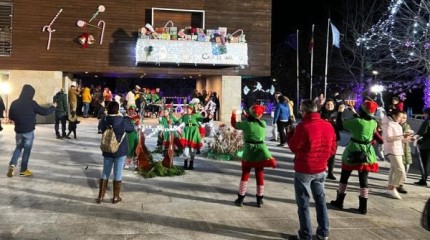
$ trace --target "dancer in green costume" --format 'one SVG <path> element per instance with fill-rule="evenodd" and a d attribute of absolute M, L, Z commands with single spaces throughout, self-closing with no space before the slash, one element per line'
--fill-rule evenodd
<path fill-rule="evenodd" d="M 236 206 L 243 206 L 243 202 L 245 195 L 251 169 L 255 167 L 255 173 L 257 184 L 257 192 L 256 196 L 257 202 L 257 206 L 261 207 L 263 203 L 264 187 L 264 167 L 276 167 L 276 160 L 272 156 L 264 142 L 266 135 L 266 123 L 261 118 L 264 112 L 264 106 L 259 105 L 255 105 L 249 108 L 249 114 L 246 120 L 241 122 L 236 122 L 236 110 L 233 110 L 231 118 L 231 123 L 234 128 L 243 131 L 244 138 L 243 157 L 241 164 L 242 164 L 242 174 L 239 188 L 238 197 L 235 201 Z"/>

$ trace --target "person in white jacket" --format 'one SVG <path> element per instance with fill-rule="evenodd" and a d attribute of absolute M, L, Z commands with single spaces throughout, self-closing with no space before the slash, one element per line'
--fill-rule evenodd
<path fill-rule="evenodd" d="M 400 122 L 406 113 L 396 109 L 392 111 L 390 116 L 384 117 L 383 121 L 384 123 L 383 125 L 384 153 L 388 158 L 390 162 L 390 168 L 388 182 L 388 188 L 387 186 L 386 194 L 393 198 L 398 199 L 402 199 L 397 189 L 401 184 L 402 186 L 406 176 L 405 169 L 403 163 L 403 141 L 410 141 L 412 136 L 410 135 L 404 135 Z"/>

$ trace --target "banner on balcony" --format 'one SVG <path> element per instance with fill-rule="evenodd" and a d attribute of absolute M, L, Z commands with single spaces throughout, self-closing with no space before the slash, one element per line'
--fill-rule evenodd
<path fill-rule="evenodd" d="M 214 48 L 213 43 L 209 42 L 187 41 L 174 41 L 150 39 L 144 39 L 138 38 L 136 46 L 136 64 L 154 63 L 155 64 L 177 64 L 194 65 L 233 66 L 241 66 L 248 65 L 248 54 L 247 43 L 226 43 L 224 51 L 218 51 L 214 54 Z"/>

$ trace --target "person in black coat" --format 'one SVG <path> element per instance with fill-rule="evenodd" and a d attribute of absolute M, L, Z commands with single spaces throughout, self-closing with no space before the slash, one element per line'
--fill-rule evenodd
<path fill-rule="evenodd" d="M 340 141 L 340 132 L 337 126 L 336 125 L 337 109 L 335 109 L 336 104 L 335 100 L 331 99 L 327 99 L 324 106 L 320 111 L 321 119 L 325 119 L 331 123 L 335 131 L 336 137 L 336 141 Z M 329 158 L 327 168 L 328 166 L 328 173 L 327 178 L 332 180 L 336 180 L 336 178 L 333 173 L 334 168 L 335 164 L 335 155 L 337 154 L 335 154 Z"/>
<path fill-rule="evenodd" d="M 9 165 L 9 169 L 7 175 L 8 177 L 12 177 L 22 150 L 24 149 L 22 157 L 20 173 L 21 176 L 31 176 L 32 172 L 27 169 L 34 138 L 34 133 L 36 122 L 36 116 L 37 114 L 45 116 L 54 113 L 56 106 L 55 101 L 52 106 L 48 108 L 41 107 L 33 98 L 35 94 L 35 89 L 30 85 L 26 84 L 23 87 L 20 95 L 18 99 L 12 102 L 9 112 L 9 119 L 13 121 L 15 125 L 16 141 L 16 147 L 14 151 Z"/>
<path fill-rule="evenodd" d="M 0 131 L 4 130 L 3 129 L 2 125 L 1 124 L 1 119 L 5 118 L 4 117 L 4 115 L 5 107 L 4 102 L 1 96 L 0 97 Z"/>
<path fill-rule="evenodd" d="M 62 89 L 54 96 L 53 100 L 57 105 L 55 111 L 55 123 L 54 125 L 56 137 L 57 139 L 66 138 L 67 138 L 66 133 L 66 124 L 68 109 L 68 100 L 67 96 L 64 91 L 64 89 Z M 61 124 L 61 134 L 60 136 L 59 128 L 60 122 Z"/>
<path fill-rule="evenodd" d="M 118 149 L 115 153 L 102 152 L 103 158 L 103 169 L 100 181 L 99 195 L 96 199 L 96 203 L 102 203 L 107 187 L 109 177 L 113 169 L 114 180 L 113 181 L 113 196 L 112 203 L 118 203 L 123 199 L 118 195 L 120 194 L 122 179 L 122 173 L 126 157 L 128 153 L 128 142 L 125 135 L 134 131 L 135 129 L 130 117 L 125 117 L 119 113 L 119 104 L 112 100 L 107 107 L 107 116 L 102 118 L 99 123 L 99 128 L 104 133 L 108 127 L 113 127 L 117 141 L 121 143 Z"/>

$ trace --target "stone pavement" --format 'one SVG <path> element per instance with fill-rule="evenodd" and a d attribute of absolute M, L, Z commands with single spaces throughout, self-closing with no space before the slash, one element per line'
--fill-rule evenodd
<path fill-rule="evenodd" d="M 267 141 L 268 146 L 278 161 L 277 169 L 265 169 L 265 205 L 261 208 L 256 208 L 255 197 L 256 190 L 254 175 L 250 179 L 244 207 L 240 208 L 234 205 L 241 173 L 240 161 L 218 161 L 205 158 L 203 153 L 197 156 L 194 170 L 188 170 L 184 176 L 144 178 L 129 170 L 124 170 L 122 195 L 123 201 L 117 204 L 111 204 L 112 182 L 110 182 L 105 200 L 102 204 L 96 204 L 94 200 L 98 193 L 98 181 L 102 168 L 102 157 L 99 148 L 100 136 L 97 132 L 97 119 L 83 119 L 78 126 L 78 140 L 56 140 L 52 124 L 37 125 L 33 149 L 28 168 L 34 173 L 31 177 L 6 177 L 7 168 L 15 144 L 14 139 L 13 125 L 4 125 L 5 129 L 0 134 L 0 239 L 101 239 L 250 239 L 287 239 L 296 233 L 299 226 L 293 186 L 293 156 L 287 148 L 276 147 L 276 142 Z M 412 185 L 419 177 L 417 169 L 413 168 L 405 187 L 410 192 L 400 200 L 391 199 L 384 195 L 389 167 L 389 163 L 381 162 L 380 172 L 369 174 L 370 197 L 367 215 L 358 214 L 355 210 L 358 206 L 358 179 L 355 171 L 352 175 L 345 202 L 345 211 L 329 209 L 330 239 L 346 239 L 350 240 L 367 239 L 430 239 L 430 234 L 420 226 L 421 212 L 426 201 L 430 196 L 430 189 Z M 326 181 L 326 193 L 328 202 L 336 197 L 337 181 Z M 317 227 L 313 200 L 310 209 L 313 227 Z M 343 148 L 339 147 L 335 174 L 340 177 L 339 158 Z M 148 149 L 154 149 L 156 138 L 147 138 Z M 175 165 L 182 165 L 183 158 L 175 158 Z M 146 120 L 147 124 L 155 124 L 155 120 Z"/>

